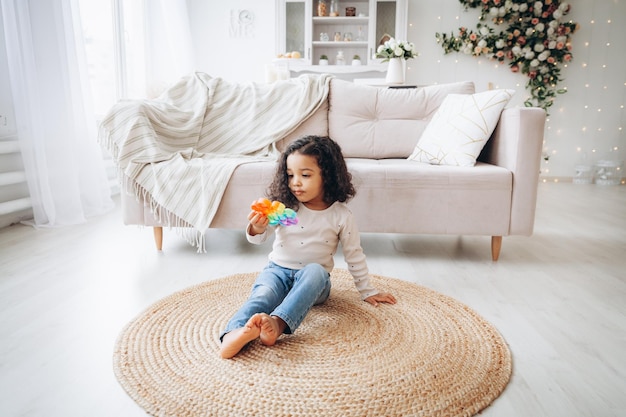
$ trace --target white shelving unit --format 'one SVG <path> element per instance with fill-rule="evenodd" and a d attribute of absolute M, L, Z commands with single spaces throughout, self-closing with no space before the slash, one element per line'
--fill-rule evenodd
<path fill-rule="evenodd" d="M 406 40 L 408 4 L 406 0 L 396 0 L 384 1 L 380 0 L 338 1 L 340 16 L 317 16 L 318 0 L 277 0 L 277 36 L 276 55 L 296 51 L 300 53 L 302 59 L 277 59 L 275 63 L 287 68 L 292 76 L 302 73 L 330 73 L 346 79 L 351 79 L 352 75 L 360 77 L 380 77 L 388 65 L 375 58 L 376 49 L 385 34 L 402 40 Z M 357 16 L 345 16 L 346 7 L 355 7 Z M 318 63 L 322 55 L 327 55 L 330 65 L 320 66 Z M 338 51 L 343 53 L 345 65 L 336 65 Z M 359 56 L 362 65 L 350 65 L 355 54 Z M 322 33 L 327 34 L 328 40 L 323 39 Z M 346 40 L 346 33 L 350 34 L 351 40 Z M 338 33 L 338 40 L 335 40 L 335 33 Z"/>

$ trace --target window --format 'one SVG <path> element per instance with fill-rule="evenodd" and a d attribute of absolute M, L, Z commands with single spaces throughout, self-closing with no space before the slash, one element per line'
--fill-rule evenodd
<path fill-rule="evenodd" d="M 145 97 L 145 85 L 144 20 L 144 11 L 143 0 L 79 0 L 81 20 L 90 80 L 96 118 L 100 119 L 110 108 L 117 101 L 122 98 L 140 98 Z"/>

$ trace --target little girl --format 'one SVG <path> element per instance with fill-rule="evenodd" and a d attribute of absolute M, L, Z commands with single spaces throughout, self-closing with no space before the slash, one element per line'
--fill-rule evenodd
<path fill-rule="evenodd" d="M 331 292 L 330 273 L 334 265 L 333 257 L 340 242 L 346 263 L 363 300 L 375 306 L 381 303 L 395 304 L 395 297 L 388 293 L 381 293 L 370 285 L 365 255 L 361 247 L 359 233 L 352 214 L 345 203 L 356 194 L 339 145 L 327 137 L 307 136 L 292 143 L 281 155 L 275 177 L 269 188 L 269 199 L 283 202 L 286 206 L 297 211 L 298 225 L 268 227 L 269 222 L 266 216 L 253 211 L 248 216 L 247 238 L 251 243 L 260 244 L 267 239 L 271 229 L 274 229 L 275 239 L 268 264 L 257 278 L 247 301 L 231 319 L 220 337 L 222 342 L 220 352 L 221 358 L 232 358 L 248 343 L 260 337 L 261 344 L 272 346 L 282 333 L 293 333 L 301 323 L 312 306 L 325 302 Z"/>

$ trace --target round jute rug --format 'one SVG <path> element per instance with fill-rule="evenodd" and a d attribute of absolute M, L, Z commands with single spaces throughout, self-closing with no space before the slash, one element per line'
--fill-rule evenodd
<path fill-rule="evenodd" d="M 451 298 L 418 285 L 396 279 L 373 275 L 372 282 L 380 290 L 393 293 L 399 301 L 396 305 L 373 306 L 361 301 L 348 272 L 336 269 L 331 275 L 333 290 L 326 304 L 314 307 L 294 334 L 281 336 L 276 345 L 269 347 L 254 340 L 233 359 L 226 360 L 219 358 L 219 333 L 247 297 L 257 273 L 239 274 L 207 282 L 173 294 L 154 304 L 125 327 L 119 336 L 114 350 L 114 372 L 126 392 L 148 413 L 155 416 L 263 416 L 471 416 L 483 409 L 499 396 L 509 381 L 512 368 L 510 351 L 499 332 L 470 308 Z"/>

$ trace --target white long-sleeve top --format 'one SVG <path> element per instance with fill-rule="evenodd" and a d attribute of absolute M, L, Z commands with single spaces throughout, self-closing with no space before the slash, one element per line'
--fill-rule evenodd
<path fill-rule="evenodd" d="M 344 257 L 357 289 L 363 299 L 379 293 L 370 283 L 369 274 L 365 255 L 361 247 L 359 232 L 352 213 L 345 203 L 336 202 L 324 210 L 311 210 L 301 204 L 297 212 L 298 220 L 297 225 L 268 227 L 263 234 L 251 236 L 248 227 L 246 231 L 248 242 L 255 244 L 260 244 L 266 241 L 272 229 L 276 232 L 272 251 L 269 255 L 269 259 L 277 265 L 291 269 L 301 269 L 308 264 L 313 263 L 321 264 L 330 274 L 334 266 L 334 256 L 340 242 Z"/>

